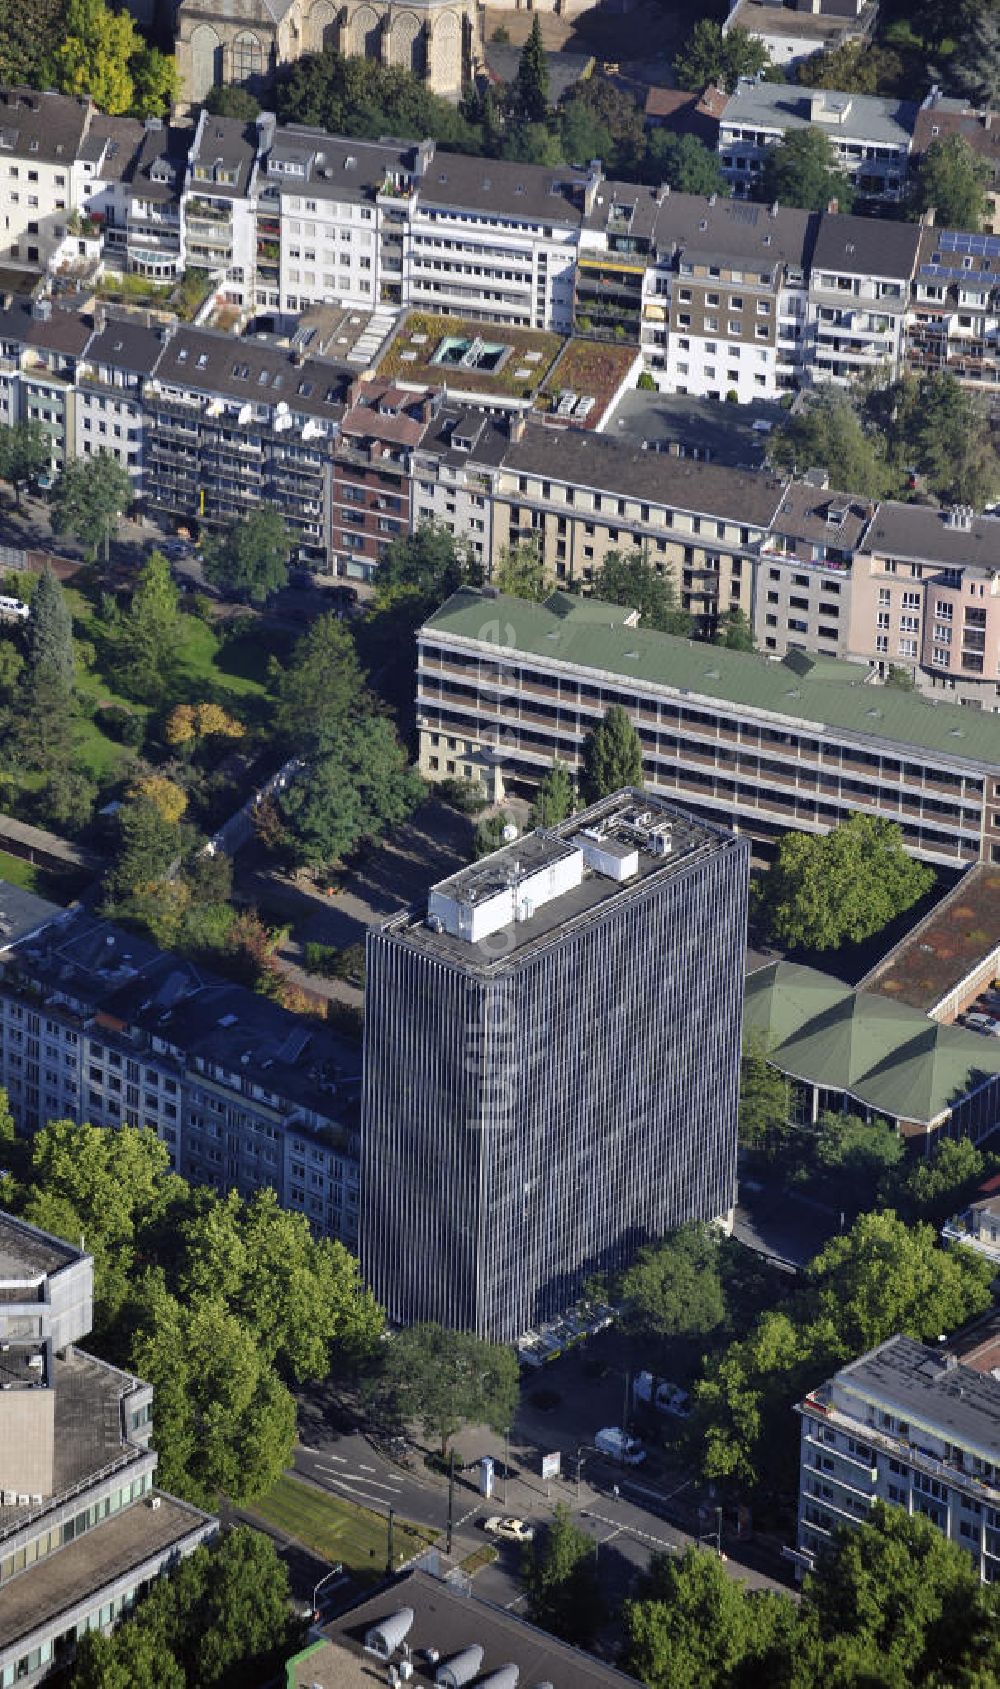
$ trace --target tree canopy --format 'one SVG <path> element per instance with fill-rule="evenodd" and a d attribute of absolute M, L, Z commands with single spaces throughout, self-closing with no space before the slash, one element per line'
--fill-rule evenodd
<path fill-rule="evenodd" d="M 70 459 L 57 480 L 52 497 L 52 525 L 56 534 L 71 533 L 86 546 L 91 558 L 95 559 L 103 546 L 105 558 L 109 555 L 110 539 L 119 518 L 131 503 L 134 495 L 131 479 L 126 469 L 107 451 L 101 450 L 91 456 Z"/>
<path fill-rule="evenodd" d="M 644 169 L 646 179 L 656 184 L 667 184 L 672 190 L 706 197 L 714 194 L 725 197 L 732 193 L 723 173 L 720 157 L 693 134 L 677 135 L 666 129 L 656 129 L 650 134 Z"/>
<path fill-rule="evenodd" d="M 575 808 L 576 792 L 569 771 L 563 764 L 556 761 L 538 786 L 531 812 L 531 827 L 551 827 L 570 816 Z"/>
<path fill-rule="evenodd" d="M 521 52 L 517 75 L 511 93 L 512 102 L 519 117 L 529 123 L 545 123 L 549 108 L 549 74 L 547 58 L 541 32 L 540 15 L 536 12 L 533 17 L 529 35 Z"/>
<path fill-rule="evenodd" d="M 633 1265 L 622 1277 L 618 1291 L 631 1327 L 660 1340 L 679 1335 L 708 1333 L 723 1323 L 726 1311 L 720 1267 L 721 1240 L 716 1230 L 701 1223 L 681 1227 L 659 1244 L 644 1246 Z"/>
<path fill-rule="evenodd" d="M 992 178 L 989 163 L 975 152 L 962 135 L 955 134 L 933 140 L 919 161 L 915 175 L 912 206 L 919 215 L 933 207 L 938 225 L 949 228 L 976 231 L 981 228 L 986 204 L 986 188 Z"/>
<path fill-rule="evenodd" d="M 602 720 L 587 737 L 584 746 L 580 785 L 585 800 L 589 803 L 627 786 L 642 786 L 644 777 L 641 745 L 636 731 L 625 710 L 620 705 L 612 705 Z"/>
<path fill-rule="evenodd" d="M 978 106 L 995 108 L 1000 105 L 1000 14 L 994 6 L 984 4 L 971 19 L 965 20 L 965 29 L 948 64 L 948 80 L 956 91 Z"/>
<path fill-rule="evenodd" d="M 758 198 L 806 210 L 825 211 L 831 201 L 836 201 L 841 212 L 850 212 L 854 197 L 853 187 L 840 165 L 837 154 L 828 136 L 814 126 L 788 131 L 781 141 L 766 147 L 760 181 Z"/>
<path fill-rule="evenodd" d="M 674 59 L 674 69 L 677 86 L 700 94 L 709 85 L 716 84 L 729 93 L 734 93 L 740 78 L 757 76 L 774 70 L 769 53 L 761 40 L 738 27 L 723 34 L 721 25 L 713 19 L 702 18 L 697 21 Z"/>
<path fill-rule="evenodd" d="M 52 442 L 41 423 L 29 420 L 10 425 L 0 426 L 0 477 L 12 484 L 15 494 L 15 502 L 20 508 L 22 484 L 34 480 L 51 467 Z"/>
<path fill-rule="evenodd" d="M 270 681 L 275 702 L 274 725 L 278 740 L 290 754 L 323 755 L 335 750 L 347 721 L 371 704 L 348 625 L 331 612 L 316 619 L 296 644 L 286 666 L 272 662 Z"/>
<path fill-rule="evenodd" d="M 879 817 L 857 813 L 824 835 L 814 836 L 790 831 L 781 838 L 776 859 L 766 878 L 765 896 L 770 930 L 780 944 L 819 950 L 837 949 L 845 942 L 858 943 L 874 935 L 918 901 L 934 883 L 933 870 L 906 854 L 899 827 Z"/>
<path fill-rule="evenodd" d="M 809 396 L 801 408 L 773 430 L 768 441 L 768 456 L 774 467 L 800 476 L 813 467 L 827 471 L 832 486 L 870 498 L 884 497 L 892 488 L 894 476 L 886 462 L 886 441 L 876 432 L 867 431 L 851 394 L 831 385 L 824 385 Z"/>
<path fill-rule="evenodd" d="M 225 592 L 259 605 L 287 584 L 287 568 L 292 542 L 279 511 L 265 504 L 233 523 L 222 535 L 209 537 L 204 544 L 204 571 L 208 580 Z"/>
<path fill-rule="evenodd" d="M 179 591 L 172 577 L 169 563 L 160 552 L 154 551 L 143 565 L 128 610 L 116 620 L 112 630 L 121 684 L 127 695 L 149 702 L 160 702 L 172 691 L 182 631 Z"/>
<path fill-rule="evenodd" d="M 59 88 L 62 93 L 88 96 L 103 110 L 115 116 L 132 111 L 141 116 L 163 115 L 176 96 L 178 84 L 172 58 L 146 45 L 127 11 L 115 12 L 102 0 L 68 0 L 60 42 L 55 52 Z"/>
<path fill-rule="evenodd" d="M 364 839 L 378 838 L 389 827 L 401 825 L 426 794 L 420 775 L 409 766 L 407 754 L 387 716 L 369 712 L 344 723 L 336 748 L 314 759 L 306 777 L 291 781 L 278 796 L 276 805 L 283 830 L 282 849 L 297 864 L 316 869 L 341 860 Z"/>
<path fill-rule="evenodd" d="M 446 1454 L 452 1438 L 465 1424 L 483 1424 L 500 1433 L 510 1428 L 516 1410 L 519 1386 L 518 1364 L 513 1349 L 484 1341 L 469 1333 L 449 1330 L 428 1322 L 399 1330 L 383 1348 L 378 1373 L 370 1390 L 380 1411 L 391 1422 L 402 1425 L 414 1419 L 421 1423 L 426 1434 L 439 1438 L 442 1455 Z"/>
<path fill-rule="evenodd" d="M 638 549 L 625 553 L 610 551 L 606 555 L 594 581 L 594 595 L 601 599 L 637 610 L 644 626 L 688 638 L 692 631 L 692 617 L 679 606 L 675 582 L 671 574 L 659 572 Z"/>
<path fill-rule="evenodd" d="M 606 1612 L 600 1572 L 591 1538 L 574 1522 L 567 1505 L 558 1503 L 548 1527 L 536 1537 L 525 1557 L 525 1569 L 531 1617 L 541 1627 L 579 1646 L 587 1646 L 600 1628 Z"/>

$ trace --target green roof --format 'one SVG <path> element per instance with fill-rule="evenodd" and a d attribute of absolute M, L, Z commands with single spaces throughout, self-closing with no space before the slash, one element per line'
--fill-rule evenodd
<path fill-rule="evenodd" d="M 769 1051 L 789 1039 L 814 1018 L 852 995 L 849 987 L 831 977 L 805 966 L 779 961 L 760 968 L 747 978 L 745 988 L 743 1026 L 744 1039 L 758 1037 Z"/>
<path fill-rule="evenodd" d="M 630 678 L 638 684 L 665 688 L 719 702 L 728 702 L 798 722 L 980 765 L 1000 766 L 1000 716 L 951 704 L 936 704 L 909 692 L 868 683 L 865 666 L 794 652 L 781 662 L 625 624 L 622 607 L 560 593 L 541 604 L 466 588 L 452 595 L 425 625 L 436 632 L 488 643 L 494 651 L 512 650 L 586 670 L 598 670 Z"/>
<path fill-rule="evenodd" d="M 964 1029 L 939 1024 L 911 1006 L 871 992 L 853 990 L 817 970 L 780 962 L 756 971 L 746 982 L 744 1031 L 766 1038 L 770 1063 L 789 1076 L 815 1086 L 843 1092 L 891 1118 L 930 1125 L 991 1076 L 1000 1075 L 1000 1043 Z"/>

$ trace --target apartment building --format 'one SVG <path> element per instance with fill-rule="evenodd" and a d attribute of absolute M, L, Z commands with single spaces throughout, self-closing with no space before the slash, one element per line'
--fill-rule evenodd
<path fill-rule="evenodd" d="M 659 572 L 673 577 L 681 604 L 710 629 L 729 608 L 752 614 L 753 559 L 779 505 L 783 483 L 769 475 L 755 475 L 653 453 L 594 434 L 517 424 L 494 485 L 492 524 L 494 550 L 526 541 L 536 544 L 552 581 L 589 589 L 608 553 L 639 549 Z"/>
<path fill-rule="evenodd" d="M 217 1531 L 217 1519 L 155 1488 L 156 1452 L 149 1445 L 153 1414 L 152 1387 L 85 1352 L 78 1346 L 92 1326 L 93 1262 L 83 1251 L 0 1211 L 0 1685 L 33 1684 L 71 1665 L 78 1641 L 91 1630 L 109 1631 L 158 1577 Z"/>
<path fill-rule="evenodd" d="M 946 1537 L 968 1551 L 984 1583 L 1000 1580 L 1000 1381 L 962 1362 L 951 1351 L 897 1335 L 835 1373 L 831 1379 L 807 1393 L 796 1409 L 801 1419 L 801 1469 L 797 1550 L 791 1555 L 802 1571 L 810 1570 L 837 1530 L 863 1522 L 877 1499 L 928 1518 Z"/>
<path fill-rule="evenodd" d="M 257 189 L 259 152 L 273 128 L 273 119 L 266 113 L 254 122 L 215 117 L 202 109 L 189 149 L 186 178 L 181 203 L 187 263 L 220 275 L 224 298 L 239 306 L 253 302 L 257 239 L 254 208 Z"/>
<path fill-rule="evenodd" d="M 834 51 L 840 47 L 865 40 L 873 33 L 878 8 L 873 0 L 793 0 L 789 5 L 774 5 L 765 0 L 733 0 L 722 28 L 725 36 L 734 28 L 743 30 L 764 44 L 774 64 L 787 73 L 817 53 Z"/>
<path fill-rule="evenodd" d="M 387 381 L 358 382 L 352 386 L 340 424 L 333 460 L 330 501 L 330 555 L 333 566 L 348 577 L 370 579 L 389 544 L 410 532 L 412 472 L 411 459 L 432 415 L 431 395 L 409 391 Z"/>
<path fill-rule="evenodd" d="M 851 608 L 854 559 L 875 513 L 875 505 L 852 494 L 830 491 L 822 474 L 787 484 L 777 511 L 760 546 L 754 602 L 754 636 L 759 649 L 782 656 L 790 649 L 813 651 L 840 658 L 851 656 L 852 625 Z"/>
<path fill-rule="evenodd" d="M 743 79 L 720 116 L 718 148 L 724 174 L 739 198 L 754 198 L 757 192 L 766 150 L 797 129 L 816 128 L 826 135 L 858 198 L 873 206 L 899 204 L 905 191 L 909 155 L 918 108 L 910 101 Z"/>
<path fill-rule="evenodd" d="M 741 404 L 776 397 L 800 384 L 806 354 L 807 282 L 819 218 L 814 213 L 665 192 L 658 202 L 654 232 L 655 260 L 645 271 L 642 344 L 645 360 L 662 390 L 723 399 L 734 393 Z"/>
<path fill-rule="evenodd" d="M 946 511 L 885 501 L 879 505 L 854 561 L 850 642 L 851 654 L 867 658 L 884 670 L 892 665 L 906 669 L 921 689 L 945 694 L 989 712 L 1000 711 L 1000 520 L 960 508 Z"/>
<path fill-rule="evenodd" d="M 110 317 L 100 313 L 76 367 L 75 456 L 85 457 L 101 451 L 109 452 L 130 473 L 136 501 L 143 497 L 143 443 L 145 428 L 144 388 L 163 352 L 165 329 L 145 325 L 134 316 Z"/>
<path fill-rule="evenodd" d="M 964 384 L 992 398 L 1000 383 L 1000 234 L 974 234 L 935 228 L 924 219 L 906 324 L 906 363 L 917 374 L 948 371 Z"/>
<path fill-rule="evenodd" d="M 331 466 L 334 440 L 344 413 L 345 393 L 353 372 L 331 361 L 305 357 L 299 347 L 281 347 L 263 339 L 240 339 L 208 329 L 180 328 L 172 333 L 144 390 L 146 421 L 143 491 L 149 504 L 168 515 L 226 525 L 261 503 L 276 505 L 294 536 L 301 563 L 324 571 L 328 560 Z"/>
<path fill-rule="evenodd" d="M 58 910 L 0 885 L 0 906 L 9 929 L 0 958 L 0 1076 L 20 1129 L 29 1133 L 51 1118 L 72 1118 L 103 1126 L 142 1125 L 154 1129 L 168 1149 L 172 1166 L 190 1181 L 249 1196 L 270 1185 L 284 1207 L 304 1214 L 314 1229 L 357 1248 L 360 1054 L 321 1023 L 288 1013 L 248 990 L 217 979 L 82 910 Z"/>
<path fill-rule="evenodd" d="M 6 266 L 42 272 L 65 243 L 68 218 L 74 209 L 73 169 L 90 122 L 92 109 L 86 100 L 20 88 L 0 88 L 0 257 Z"/>
<path fill-rule="evenodd" d="M 73 306 L 41 297 L 33 300 L 7 294 L 0 303 L 0 414 L 6 422 L 37 422 L 50 438 L 52 471 L 57 471 L 75 454 L 77 433 L 77 371 L 93 327 Z"/>
<path fill-rule="evenodd" d="M 460 540 L 465 550 L 488 576 L 497 554 L 493 535 L 493 493 L 510 439 L 510 427 L 490 417 L 485 411 L 440 404 L 411 456 L 412 525 L 415 531 L 426 522 L 442 526 Z"/>
<path fill-rule="evenodd" d="M 900 825 L 908 850 L 926 861 L 954 866 L 1000 859 L 1000 756 L 995 725 L 983 714 L 871 684 L 867 668 L 791 650 L 780 662 L 643 629 L 625 609 L 557 592 L 542 606 L 469 588 L 456 594 L 423 626 L 418 637 L 417 716 L 420 767 L 430 780 L 462 774 L 481 780 L 499 801 L 507 788 L 530 791 L 556 759 L 578 770 L 585 738 L 613 703 L 623 706 L 636 726 L 643 747 L 645 779 L 650 788 L 697 812 L 739 827 L 765 846 L 789 828 L 821 833 L 856 812 L 879 815 Z"/>
<path fill-rule="evenodd" d="M 579 231 L 587 194 L 597 181 L 595 171 L 581 173 L 565 165 L 555 169 L 454 154 L 437 154 L 426 160 L 410 210 L 408 238 L 409 270 L 403 302 L 419 308 L 458 312 L 505 324 L 570 333 L 572 325 Z"/>
<path fill-rule="evenodd" d="M 408 196 L 423 155 L 432 145 L 378 144 L 328 135 L 320 129 L 292 125 L 277 128 L 269 139 L 260 167 L 256 206 L 257 228 L 257 304 L 293 316 L 313 303 L 332 299 L 373 311 L 383 299 L 402 301 L 403 234 Z"/>
<path fill-rule="evenodd" d="M 859 217 L 823 216 L 816 236 L 808 288 L 806 346 L 806 366 L 810 380 L 848 384 L 865 375 L 891 380 L 900 372 L 912 282 L 922 234 L 918 225 Z"/>
<path fill-rule="evenodd" d="M 590 1274 L 624 1269 L 642 1242 L 687 1221 L 727 1217 L 734 1202 L 741 996 L 749 850 L 734 834 L 700 822 L 645 791 L 627 789 L 546 831 L 536 831 L 432 887 L 425 907 L 396 916 L 368 938 L 363 1158 L 362 1266 L 391 1318 L 408 1323 L 428 1319 L 505 1342 L 572 1305 Z"/>

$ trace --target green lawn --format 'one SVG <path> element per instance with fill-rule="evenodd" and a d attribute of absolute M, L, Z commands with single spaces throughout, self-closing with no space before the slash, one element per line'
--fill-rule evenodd
<path fill-rule="evenodd" d="M 223 649 L 213 629 L 193 615 L 183 616 L 183 642 L 179 650 L 175 702 L 214 701 L 249 723 L 267 715 L 266 684 L 268 652 L 263 639 L 247 638 Z M 97 781 L 106 780 L 135 751 L 106 735 L 88 712 L 106 704 L 118 704 L 138 714 L 148 715 L 150 710 L 116 692 L 112 674 L 102 670 L 100 638 L 92 605 L 78 589 L 68 588 L 64 591 L 72 613 L 76 639 L 95 647 L 95 661 L 90 669 L 78 664 L 77 690 L 84 712 L 76 726 L 76 743 L 80 768 Z"/>
<path fill-rule="evenodd" d="M 66 906 L 93 875 L 74 873 L 57 873 L 29 863 L 16 856 L 0 850 L 0 880 L 15 885 L 44 898 Z"/>
<path fill-rule="evenodd" d="M 383 1516 L 332 1495 L 291 1476 L 283 1475 L 271 1491 L 247 1511 L 292 1537 L 331 1563 L 341 1561 L 345 1569 L 360 1578 L 379 1578 L 385 1570 L 387 1548 L 387 1520 Z M 397 1565 L 409 1559 L 435 1538 L 425 1527 L 397 1520 L 394 1527 L 394 1553 Z"/>

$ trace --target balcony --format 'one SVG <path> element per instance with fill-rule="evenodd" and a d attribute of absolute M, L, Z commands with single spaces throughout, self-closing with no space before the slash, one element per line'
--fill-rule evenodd
<path fill-rule="evenodd" d="M 232 205 L 227 202 L 217 204 L 199 197 L 191 197 L 186 204 L 186 213 L 188 220 L 232 223 Z"/>

